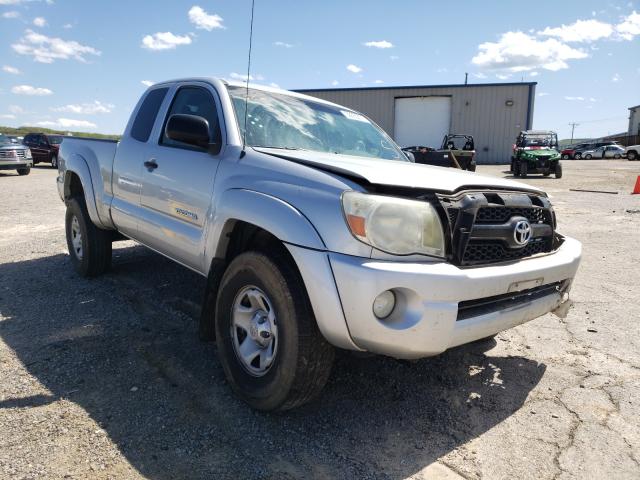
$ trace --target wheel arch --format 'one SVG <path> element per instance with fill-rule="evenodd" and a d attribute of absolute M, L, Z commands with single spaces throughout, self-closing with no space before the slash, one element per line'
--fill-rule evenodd
<path fill-rule="evenodd" d="M 65 158 L 64 179 L 64 184 L 63 189 L 65 201 L 75 195 L 80 195 L 84 198 L 91 221 L 98 227 L 105 229 L 110 227 L 102 222 L 99 216 L 95 199 L 95 195 L 90 170 L 84 158 L 77 154 L 73 154 Z"/>

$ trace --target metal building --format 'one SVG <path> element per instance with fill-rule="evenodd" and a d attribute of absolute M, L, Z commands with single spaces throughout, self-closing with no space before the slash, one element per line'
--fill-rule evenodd
<path fill-rule="evenodd" d="M 445 134 L 450 133 L 470 134 L 474 137 L 478 163 L 509 163 L 513 144 L 519 132 L 532 128 L 536 82 L 502 83 L 455 85 L 320 89 L 306 89 L 297 91 L 352 108 L 365 114 L 379 125 L 403 147 L 417 145 L 439 148 Z"/>

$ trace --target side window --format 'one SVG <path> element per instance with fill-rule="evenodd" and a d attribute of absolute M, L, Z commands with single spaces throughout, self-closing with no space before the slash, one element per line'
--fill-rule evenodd
<path fill-rule="evenodd" d="M 28 145 L 30 145 L 32 142 L 32 135 L 29 134 L 25 136 L 23 140 L 23 144 Z"/>
<path fill-rule="evenodd" d="M 182 87 L 176 94 L 165 120 L 160 143 L 164 145 L 192 149 L 198 148 L 178 141 L 172 140 L 166 136 L 166 125 L 171 115 L 178 114 L 186 114 L 200 116 L 207 120 L 209 124 L 209 128 L 210 142 L 220 144 L 221 140 L 221 131 L 215 101 L 210 92 L 203 88 L 197 87 Z"/>
<path fill-rule="evenodd" d="M 139 109 L 131 130 L 131 136 L 138 141 L 145 142 L 149 139 L 155 120 L 161 105 L 168 91 L 168 88 L 159 88 L 149 92 Z"/>

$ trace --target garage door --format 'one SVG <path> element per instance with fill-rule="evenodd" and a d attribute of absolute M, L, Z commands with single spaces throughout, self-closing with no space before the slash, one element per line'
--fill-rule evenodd
<path fill-rule="evenodd" d="M 451 97 L 432 96 L 424 97 L 395 98 L 394 140 L 402 147 L 421 145 L 439 148 L 444 136 L 449 133 L 451 118 Z"/>

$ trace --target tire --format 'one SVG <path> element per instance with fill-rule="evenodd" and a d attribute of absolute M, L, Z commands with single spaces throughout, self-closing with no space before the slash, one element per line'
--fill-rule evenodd
<path fill-rule="evenodd" d="M 58 157 L 57 155 L 53 155 L 51 158 L 51 167 L 57 169 L 58 167 Z"/>
<path fill-rule="evenodd" d="M 634 151 L 630 151 L 628 152 L 627 153 L 627 158 L 629 161 L 633 161 L 637 159 L 638 156 L 636 152 Z"/>
<path fill-rule="evenodd" d="M 592 155 L 591 154 L 587 154 L 584 158 L 588 160 L 591 160 L 592 159 Z"/>
<path fill-rule="evenodd" d="M 546 177 L 550 176 L 552 172 L 550 171 L 552 170 L 548 170 L 544 172 L 543 171 L 543 176 Z"/>
<path fill-rule="evenodd" d="M 475 172 L 477 166 L 475 162 L 474 163 L 470 163 L 467 170 L 473 172 Z"/>
<path fill-rule="evenodd" d="M 528 171 L 528 165 L 526 161 L 520 164 L 520 177 L 525 178 L 527 177 Z"/>
<path fill-rule="evenodd" d="M 560 162 L 559 162 L 555 165 L 554 174 L 555 172 L 555 177 L 558 179 L 562 178 L 562 174 L 563 174 L 562 170 L 562 166 Z"/>
<path fill-rule="evenodd" d="M 220 283 L 216 304 L 215 329 L 218 354 L 227 379 L 235 393 L 253 408 L 264 411 L 285 410 L 299 406 L 311 400 L 319 394 L 329 377 L 334 356 L 334 349 L 323 337 L 319 330 L 301 278 L 290 259 L 281 254 L 266 254 L 250 251 L 237 256 L 227 268 Z M 243 361 L 241 351 L 246 342 L 253 342 L 247 344 L 251 353 Z M 250 330 L 237 326 L 242 322 L 243 315 L 234 313 L 243 311 Z M 267 337 L 268 346 L 260 347 L 254 337 L 261 341 Z M 256 333 L 260 325 L 266 325 L 267 336 L 263 336 L 263 332 Z M 262 359 L 264 351 L 266 359 L 271 354 L 271 361 Z"/>
<path fill-rule="evenodd" d="M 515 175 L 515 167 L 514 160 L 512 157 L 510 164 L 510 169 L 509 171 Z"/>
<path fill-rule="evenodd" d="M 562 157 L 562 159 L 567 160 L 570 158 L 568 154 L 563 154 Z"/>
<path fill-rule="evenodd" d="M 100 229 L 93 224 L 89 216 L 84 199 L 73 197 L 67 201 L 67 208 L 65 222 L 67 243 L 72 264 L 77 273 L 84 277 L 93 277 L 101 274 L 108 270 L 111 264 L 112 252 L 112 235 L 110 231 Z"/>
<path fill-rule="evenodd" d="M 31 168 L 29 167 L 24 167 L 26 168 L 21 168 L 17 169 L 17 173 L 21 176 L 29 175 Z"/>
<path fill-rule="evenodd" d="M 583 159 L 582 158 L 582 154 L 580 153 L 576 153 L 574 158 L 577 160 Z"/>

